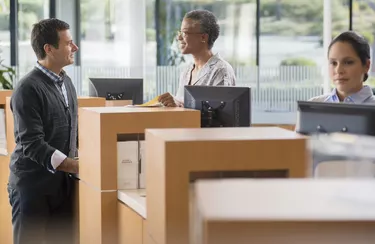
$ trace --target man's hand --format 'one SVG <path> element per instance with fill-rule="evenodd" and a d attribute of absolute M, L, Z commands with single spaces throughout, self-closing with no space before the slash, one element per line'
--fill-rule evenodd
<path fill-rule="evenodd" d="M 160 95 L 158 99 L 158 101 L 164 105 L 164 106 L 169 107 L 175 107 L 177 106 L 172 95 L 169 93 L 165 93 L 161 95 Z"/>
<path fill-rule="evenodd" d="M 65 172 L 69 173 L 78 174 L 79 172 L 79 163 L 78 161 L 67 157 L 56 169 L 56 170 Z"/>

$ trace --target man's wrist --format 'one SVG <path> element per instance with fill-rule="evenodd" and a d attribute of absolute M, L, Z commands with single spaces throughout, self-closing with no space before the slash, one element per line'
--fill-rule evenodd
<path fill-rule="evenodd" d="M 75 160 L 67 157 L 55 170 L 62 171 L 69 173 L 78 174 L 79 170 L 78 169 L 78 161 Z"/>

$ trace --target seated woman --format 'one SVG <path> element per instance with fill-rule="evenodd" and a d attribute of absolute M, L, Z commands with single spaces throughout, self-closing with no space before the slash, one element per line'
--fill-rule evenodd
<path fill-rule="evenodd" d="M 214 86 L 235 86 L 235 75 L 233 69 L 229 63 L 224 60 L 217 54 L 214 55 L 211 50 L 215 42 L 219 35 L 220 29 L 216 18 L 211 12 L 204 10 L 195 10 L 187 13 L 184 17 L 181 25 L 181 29 L 178 33 L 177 38 L 179 42 L 179 46 L 183 54 L 191 54 L 194 59 L 194 63 L 190 64 L 182 73 L 180 77 L 179 86 L 176 96 L 174 97 L 169 93 L 165 93 L 159 97 L 159 101 L 166 106 L 172 107 L 179 106 L 183 106 L 184 96 L 184 86 L 187 85 Z"/>
<path fill-rule="evenodd" d="M 342 33 L 332 40 L 328 48 L 329 70 L 329 75 L 335 86 L 331 93 L 311 98 L 310 101 L 319 102 L 329 102 L 338 103 L 342 102 L 347 103 L 363 104 L 363 103 L 375 105 L 375 97 L 372 90 L 369 86 L 363 84 L 368 78 L 368 73 L 370 66 L 370 48 L 368 42 L 361 36 L 355 32 L 351 31 L 347 31 Z M 297 117 L 295 131 L 299 131 L 300 127 L 299 117 Z"/>
<path fill-rule="evenodd" d="M 368 73 L 370 66 L 370 47 L 367 41 L 363 37 L 352 31 L 347 31 L 342 33 L 332 40 L 328 50 L 329 68 L 329 76 L 334 83 L 335 87 L 331 93 L 312 98 L 310 101 L 325 102 L 333 102 L 337 103 L 341 102 L 361 104 L 366 103 L 375 104 L 375 97 L 372 90 L 369 86 L 363 84 L 368 78 Z"/>

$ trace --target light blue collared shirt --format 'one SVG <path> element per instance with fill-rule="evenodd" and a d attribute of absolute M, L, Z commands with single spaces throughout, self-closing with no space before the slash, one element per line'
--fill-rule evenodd
<path fill-rule="evenodd" d="M 345 103 L 366 104 L 375 104 L 375 97 L 373 93 L 372 88 L 367 85 L 364 85 L 362 89 L 360 91 L 345 98 L 343 102 Z M 339 103 L 340 101 L 335 88 L 330 94 L 320 96 L 310 99 L 310 101 L 323 102 L 328 102 Z"/>
<path fill-rule="evenodd" d="M 349 96 L 344 99 L 343 103 L 365 104 L 371 104 L 375 105 L 375 97 L 372 90 L 368 85 L 364 85 L 362 89 L 358 92 Z M 318 102 L 323 102 L 340 103 L 339 97 L 338 97 L 336 89 L 333 89 L 331 93 L 315 97 L 310 99 L 309 101 Z M 295 131 L 299 131 L 300 128 L 299 117 L 298 115 L 295 130 Z"/>

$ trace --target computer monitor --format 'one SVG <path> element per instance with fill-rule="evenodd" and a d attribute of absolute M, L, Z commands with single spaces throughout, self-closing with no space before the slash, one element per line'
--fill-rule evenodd
<path fill-rule="evenodd" d="M 297 101 L 299 113 L 298 117 L 299 125 L 296 131 L 302 134 L 308 135 L 322 133 L 345 132 L 353 134 L 358 134 L 375 136 L 375 106 L 367 104 L 330 103 L 323 102 L 301 101 Z"/>
<path fill-rule="evenodd" d="M 246 127 L 250 126 L 251 120 L 250 104 L 251 98 L 250 88 L 248 87 L 211 86 L 185 86 L 184 95 L 184 107 L 199 110 L 201 111 L 201 127 Z"/>
<path fill-rule="evenodd" d="M 139 78 L 90 78 L 89 92 L 89 96 L 96 97 L 102 97 L 108 100 L 132 100 L 133 104 L 143 104 L 143 79 Z"/>

